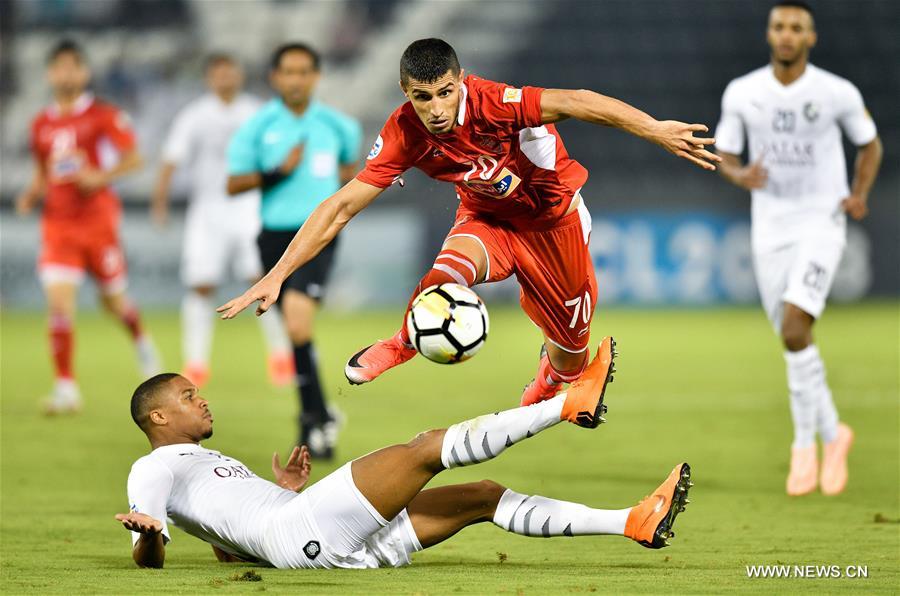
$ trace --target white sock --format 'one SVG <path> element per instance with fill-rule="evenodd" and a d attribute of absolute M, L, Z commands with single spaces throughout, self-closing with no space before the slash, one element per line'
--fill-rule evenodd
<path fill-rule="evenodd" d="M 450 426 L 447 430 L 442 444 L 441 459 L 446 469 L 482 462 L 495 457 L 512 445 L 560 422 L 560 418 L 566 394 L 562 393 L 551 399 L 531 405 L 486 415 Z"/>
<path fill-rule="evenodd" d="M 825 367 L 818 350 L 813 343 L 805 350 L 810 350 L 814 353 L 817 364 L 815 377 L 817 400 L 816 428 L 823 442 L 829 443 L 835 440 L 837 436 L 839 417 L 826 377 Z"/>
<path fill-rule="evenodd" d="M 521 535 L 547 537 L 609 534 L 624 535 L 627 518 L 631 508 L 616 510 L 593 509 L 584 505 L 537 496 L 527 496 L 507 489 L 498 503 L 493 519 L 494 524 L 508 531 Z"/>
<path fill-rule="evenodd" d="M 185 364 L 207 366 L 209 361 L 212 340 L 213 326 L 213 316 L 214 306 L 211 299 L 190 290 L 182 299 L 182 340 L 183 356 Z"/>
<path fill-rule="evenodd" d="M 804 448 L 815 444 L 816 420 L 819 403 L 818 380 L 821 375 L 821 361 L 814 346 L 809 346 L 805 349 L 795 352 L 785 351 L 784 356 L 787 367 L 787 375 L 790 394 L 790 404 L 794 427 L 794 435 L 793 448 Z"/>
<path fill-rule="evenodd" d="M 257 317 L 263 334 L 268 354 L 291 354 L 291 344 L 286 332 L 280 310 L 277 305 L 272 305 L 262 316 Z"/>

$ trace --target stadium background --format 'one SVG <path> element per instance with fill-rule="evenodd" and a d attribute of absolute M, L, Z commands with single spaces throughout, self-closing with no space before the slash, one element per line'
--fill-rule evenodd
<path fill-rule="evenodd" d="M 38 307 L 42 300 L 33 274 L 38 223 L 9 217 L 10 203 L 30 175 L 27 128 L 35 109 L 49 100 L 42 69 L 47 49 L 60 35 L 70 35 L 85 44 L 93 70 L 95 91 L 128 109 L 135 122 L 147 167 L 118 186 L 129 209 L 124 223 L 134 294 L 147 306 L 176 306 L 181 296 L 177 273 L 181 236 L 179 217 L 164 231 L 150 225 L 146 207 L 158 165 L 160 147 L 174 112 L 202 90 L 202 56 L 215 49 L 233 53 L 246 65 L 249 90 L 268 98 L 267 61 L 272 48 L 285 40 L 302 39 L 321 49 L 325 59 L 319 97 L 361 119 L 365 128 L 363 155 L 386 117 L 404 99 L 396 85 L 398 56 L 409 41 L 424 34 L 444 37 L 458 49 L 462 65 L 470 72 L 513 84 L 590 88 L 619 97 L 659 117 L 716 125 L 721 94 L 729 80 L 765 63 L 767 56 L 763 28 L 769 3 L 710 0 L 565 0 L 480 2 L 373 0 L 288 1 L 3 0 L 2 109 L 2 298 L 9 306 Z M 691 167 L 628 135 L 571 121 L 560 126 L 570 153 L 592 172 L 583 194 L 595 220 L 592 248 L 600 275 L 601 301 L 657 304 L 754 303 L 757 298 L 749 257 L 749 196 L 715 176 Z M 900 290 L 897 272 L 900 172 L 896 166 L 900 141 L 900 71 L 881 58 L 900 52 L 900 8 L 888 1 L 817 1 L 820 42 L 811 61 L 851 79 L 860 89 L 878 125 L 886 149 L 883 169 L 871 197 L 872 213 L 863 223 L 850 225 L 848 249 L 832 295 L 835 300 L 853 301 L 868 296 L 896 296 Z M 401 302 L 440 246 L 455 209 L 453 189 L 412 172 L 405 189 L 392 189 L 347 230 L 327 304 L 335 308 L 386 306 Z M 483 290 L 492 301 L 516 298 L 514 282 Z M 184 205 L 185 172 L 182 168 L 174 199 Z M 380 250 L 361 250 L 375 242 Z"/>
<path fill-rule="evenodd" d="M 237 568 L 215 564 L 206 545 L 177 532 L 163 574 L 136 572 L 127 554 L 128 538 L 111 516 L 125 505 L 124 484 L 130 464 L 147 449 L 130 421 L 125 400 L 138 380 L 122 330 L 93 312 L 94 293 L 83 290 L 75 361 L 85 396 L 86 410 L 77 418 L 48 420 L 38 415 L 39 398 L 51 385 L 42 298 L 33 275 L 39 222 L 15 217 L 10 207 L 31 169 L 25 134 L 32 115 L 50 98 L 43 79 L 46 50 L 64 34 L 85 44 L 97 92 L 127 108 L 136 124 L 147 167 L 121 184 L 133 291 L 168 365 L 179 364 L 178 265 L 182 231 L 177 210 L 168 229 L 153 228 L 146 214 L 162 138 L 176 110 L 201 91 L 202 59 L 209 50 L 230 50 L 246 65 L 250 90 L 267 97 L 266 64 L 270 49 L 286 40 L 300 39 L 318 46 L 326 57 L 319 97 L 363 119 L 367 150 L 387 114 L 403 99 L 396 85 L 398 57 L 409 40 L 436 34 L 451 41 L 468 71 L 516 84 L 591 88 L 627 100 L 657 116 L 716 124 L 722 90 L 729 80 L 767 62 L 764 27 L 769 2 L 696 0 L 373 1 L 0 0 L 0 537 L 0 591 L 11 593 L 197 593 L 264 589 L 292 593 L 552 593 L 569 592 L 722 593 L 728 591 L 832 593 L 853 588 L 892 594 L 900 583 L 900 465 L 898 203 L 900 4 L 888 1 L 815 1 L 820 41 L 812 62 L 850 79 L 860 88 L 884 140 L 885 156 L 867 220 L 851 228 L 851 247 L 834 295 L 851 303 L 831 306 L 816 331 L 840 412 L 858 431 L 847 493 L 836 500 L 814 495 L 798 502 L 783 495 L 791 431 L 781 352 L 759 306 L 748 259 L 749 199 L 743 191 L 622 133 L 573 122 L 560 125 L 569 151 L 592 171 L 585 196 L 594 217 L 593 245 L 604 299 L 624 306 L 597 310 L 593 337 L 614 333 L 623 351 L 609 398 L 610 422 L 595 433 L 558 427 L 493 462 L 440 476 L 437 484 L 493 478 L 518 490 L 604 506 L 627 506 L 657 483 L 678 457 L 693 464 L 697 484 L 673 548 L 654 553 L 617 539 L 543 540 L 512 537 L 488 525 L 467 530 L 446 544 L 417 555 L 412 568 L 360 574 L 311 574 L 257 570 L 265 580 L 258 585 L 229 581 Z M 337 454 L 340 462 L 424 430 L 513 405 L 533 369 L 539 334 L 514 305 L 515 283 L 482 289 L 492 314 L 491 338 L 482 355 L 461 367 L 437 367 L 419 359 L 368 386 L 348 388 L 340 371 L 350 351 L 395 329 L 399 306 L 438 248 L 455 209 L 452 189 L 411 172 L 405 189 L 392 189 L 349 226 L 317 339 L 326 391 L 349 417 Z M 266 384 L 261 341 L 250 315 L 216 329 L 212 379 L 206 391 L 218 421 L 210 447 L 231 454 L 265 477 L 273 448 L 284 454 L 296 433 L 293 393 Z M 868 564 L 869 580 L 747 580 L 745 564 Z M 316 481 L 336 465 L 319 464 L 312 474 Z M 183 177 L 175 199 L 185 201 Z"/>

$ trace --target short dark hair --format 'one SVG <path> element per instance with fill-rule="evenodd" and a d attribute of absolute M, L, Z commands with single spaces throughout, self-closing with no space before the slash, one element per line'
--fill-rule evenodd
<path fill-rule="evenodd" d="M 406 85 L 411 79 L 425 83 L 431 83 L 439 79 L 449 70 L 456 76 L 460 71 L 460 65 L 455 51 L 445 40 L 434 38 L 416 40 L 405 49 L 400 61 L 400 75 L 402 84 Z"/>
<path fill-rule="evenodd" d="M 271 70 L 277 70 L 280 66 L 283 56 L 287 53 L 294 51 L 299 51 L 307 53 L 311 57 L 314 71 L 319 71 L 321 60 L 320 54 L 307 44 L 299 42 L 291 42 L 282 45 L 275 49 L 270 60 L 270 66 Z"/>
<path fill-rule="evenodd" d="M 135 390 L 132 396 L 130 404 L 131 416 L 137 426 L 146 432 L 148 428 L 149 413 L 155 405 L 155 401 L 159 394 L 160 390 L 166 386 L 171 380 L 181 375 L 175 373 L 161 373 L 149 378 L 140 384 Z"/>
<path fill-rule="evenodd" d="M 798 8 L 804 10 L 809 13 L 810 17 L 814 18 L 814 12 L 811 6 L 803 0 L 780 0 L 774 4 L 772 8 Z"/>
<path fill-rule="evenodd" d="M 83 49 L 78 43 L 71 39 L 62 39 L 54 45 L 48 53 L 46 61 L 48 65 L 54 62 L 56 59 L 65 54 L 72 54 L 81 62 L 85 62 L 85 55 Z"/>
<path fill-rule="evenodd" d="M 238 64 L 235 58 L 231 55 L 225 52 L 213 52 L 206 56 L 204 60 L 204 72 L 208 72 L 213 67 L 225 64 L 237 66 Z"/>

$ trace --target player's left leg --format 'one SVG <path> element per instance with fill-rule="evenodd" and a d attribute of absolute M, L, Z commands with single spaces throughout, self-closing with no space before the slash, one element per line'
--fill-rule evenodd
<path fill-rule="evenodd" d="M 814 342 L 812 330 L 815 322 L 824 310 L 826 298 L 843 251 L 843 242 L 816 240 L 808 240 L 797 246 L 797 256 L 788 275 L 787 286 L 784 292 L 780 328 L 781 338 L 785 348 L 785 359 L 796 433 L 791 471 L 788 480 L 788 494 L 803 494 L 810 483 L 803 484 L 804 490 L 797 489 L 801 477 L 815 477 L 815 433 L 818 433 L 823 443 L 823 457 L 818 482 L 824 494 L 833 495 L 844 491 L 848 477 L 847 457 L 853 441 L 853 433 L 848 425 L 841 423 L 826 378 L 824 363 Z M 797 457 L 808 452 L 812 457 Z M 804 473 L 812 464 L 814 471 Z"/>

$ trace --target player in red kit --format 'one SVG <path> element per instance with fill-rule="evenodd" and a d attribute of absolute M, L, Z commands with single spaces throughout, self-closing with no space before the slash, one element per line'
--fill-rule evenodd
<path fill-rule="evenodd" d="M 593 92 L 517 87 L 465 75 L 451 46 L 439 39 L 423 39 L 408 46 L 401 59 L 401 88 L 409 100 L 391 115 L 379 135 L 360 174 L 316 209 L 271 272 L 244 294 L 219 308 L 228 319 L 257 299 L 260 313 L 273 304 L 284 277 L 314 256 L 346 223 L 412 166 L 455 185 L 460 202 L 455 221 L 435 262 L 413 293 L 413 297 L 428 286 L 452 281 L 466 286 L 501 280 L 515 274 L 521 288 L 520 301 L 524 310 L 545 336 L 538 373 L 526 388 L 520 403 L 526 405 L 547 399 L 580 376 L 587 364 L 590 323 L 597 298 L 597 284 L 589 251 L 590 217 L 580 194 L 589 172 L 569 156 L 553 123 L 569 118 L 619 128 L 649 141 L 704 168 L 714 170 L 719 158 L 705 149 L 715 139 L 694 137 L 693 132 L 707 132 L 706 125 L 657 120 L 622 102 Z M 403 324 L 397 334 L 355 353 L 344 372 L 352 384 L 365 383 L 416 355 Z M 610 361 L 611 341 L 601 343 L 601 356 Z"/>
<path fill-rule="evenodd" d="M 121 209 L 118 198 L 109 185 L 114 179 L 140 168 L 142 161 L 128 117 L 116 107 L 93 97 L 87 90 L 90 74 L 83 52 L 74 42 L 62 41 L 49 53 L 47 77 L 56 101 L 33 120 L 31 131 L 31 145 L 36 165 L 32 182 L 18 198 L 16 206 L 20 214 L 28 214 L 45 197 L 42 218 L 42 244 L 37 270 L 48 300 L 50 345 L 56 374 L 55 388 L 47 407 L 47 413 L 75 412 L 80 408 L 81 400 L 72 365 L 74 346 L 73 321 L 76 308 L 78 286 L 87 272 L 98 284 L 102 305 L 125 325 L 134 341 L 142 374 L 149 377 L 159 371 L 158 357 L 149 336 L 143 331 L 138 311 L 125 293 L 127 283 L 125 258 L 118 237 Z M 118 152 L 118 162 L 110 168 L 104 163 L 113 153 Z"/>

